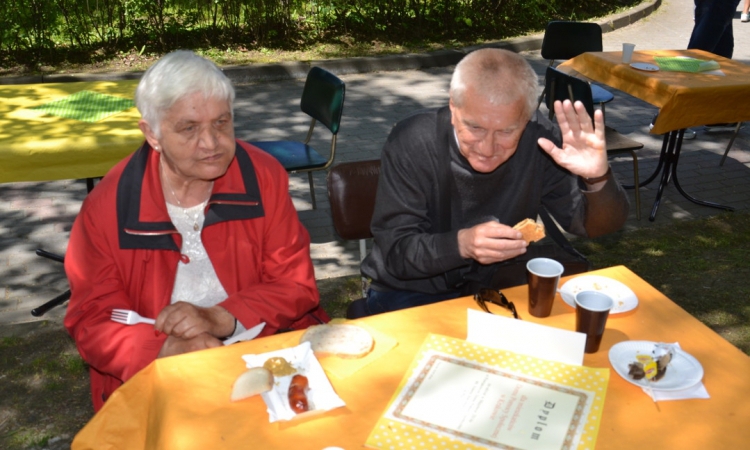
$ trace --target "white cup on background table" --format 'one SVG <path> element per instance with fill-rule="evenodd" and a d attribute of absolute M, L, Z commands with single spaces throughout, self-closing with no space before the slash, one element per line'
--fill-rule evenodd
<path fill-rule="evenodd" d="M 632 55 L 634 50 L 635 44 L 629 43 L 623 43 L 622 46 L 622 62 L 626 64 L 630 64 L 632 59 Z"/>

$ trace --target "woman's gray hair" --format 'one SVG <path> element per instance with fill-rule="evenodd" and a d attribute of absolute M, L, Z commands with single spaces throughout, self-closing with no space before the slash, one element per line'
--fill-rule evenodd
<path fill-rule="evenodd" d="M 456 66 L 450 84 L 450 98 L 456 107 L 462 107 L 467 89 L 471 87 L 480 95 L 484 96 L 492 105 L 506 105 L 525 98 L 527 119 L 530 118 L 537 106 L 538 94 L 538 76 L 529 63 L 521 56 L 516 53 L 501 49 L 487 48 L 474 51 L 465 56 Z"/>
<path fill-rule="evenodd" d="M 179 50 L 167 54 L 149 68 L 140 80 L 135 93 L 135 103 L 142 117 L 149 125 L 156 135 L 160 137 L 160 123 L 165 113 L 178 101 L 186 96 L 196 93 L 202 93 L 204 98 L 226 100 L 229 104 L 233 115 L 233 104 L 235 97 L 235 92 L 230 80 L 224 74 L 214 63 L 188 50 Z"/>

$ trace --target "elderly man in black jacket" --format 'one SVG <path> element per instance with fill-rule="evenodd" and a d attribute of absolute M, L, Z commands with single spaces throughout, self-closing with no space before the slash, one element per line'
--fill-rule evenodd
<path fill-rule="evenodd" d="M 457 65 L 451 81 L 449 106 L 434 110 L 417 112 L 399 122 L 390 133 L 382 153 L 382 166 L 372 224 L 374 243 L 372 251 L 362 264 L 362 273 L 372 280 L 366 303 L 367 313 L 372 314 L 435 302 L 462 295 L 461 286 L 467 279 L 478 280 L 488 286 L 503 261 L 513 260 L 526 252 L 527 243 L 513 225 L 526 218 L 536 218 L 541 208 L 549 212 L 566 231 L 581 236 L 596 236 L 618 230 L 626 220 L 629 206 L 627 197 L 608 166 L 602 113 L 597 111 L 592 121 L 581 103 L 555 103 L 557 126 L 536 110 L 538 77 L 525 59 L 515 53 L 498 49 L 482 49 L 469 54 Z"/>

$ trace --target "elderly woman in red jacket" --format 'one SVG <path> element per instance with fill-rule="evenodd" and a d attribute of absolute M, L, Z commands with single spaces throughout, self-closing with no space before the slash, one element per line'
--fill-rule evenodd
<path fill-rule="evenodd" d="M 136 90 L 135 101 L 143 119 L 138 122 L 146 141 L 135 153 L 114 167 L 85 200 L 72 229 L 64 265 L 73 292 L 64 322 L 90 369 L 94 406 L 97 411 L 116 388 L 156 358 L 220 346 L 222 340 L 265 321 L 264 336 L 285 329 L 299 329 L 330 320 L 320 306 L 309 249 L 309 235 L 299 220 L 289 195 L 287 173 L 271 155 L 235 138 L 233 126 L 234 89 L 227 77 L 212 63 L 188 51 L 177 51 L 163 57 L 145 73 Z M 113 308 L 133 310 L 143 316 L 157 319 L 155 325 L 125 325 L 109 320 Z"/>

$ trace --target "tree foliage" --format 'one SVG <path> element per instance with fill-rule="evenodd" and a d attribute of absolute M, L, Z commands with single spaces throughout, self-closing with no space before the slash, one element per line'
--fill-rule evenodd
<path fill-rule="evenodd" d="M 500 39 L 542 29 L 549 20 L 560 19 L 584 20 L 610 13 L 619 8 L 638 4 L 640 0 L 288 0 L 0 0 L 0 63 L 58 62 L 67 58 L 84 57 L 124 50 L 148 48 L 152 51 L 164 52 L 178 48 L 199 48 L 237 46 L 294 49 L 321 42 L 334 41 L 344 36 L 359 42 L 380 41 L 398 43 L 456 40 L 469 41 Z"/>

